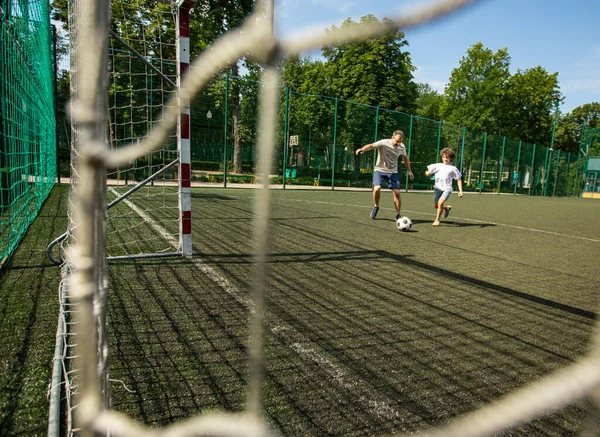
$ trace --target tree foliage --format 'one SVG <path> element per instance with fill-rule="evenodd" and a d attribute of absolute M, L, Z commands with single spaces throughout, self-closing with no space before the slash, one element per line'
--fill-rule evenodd
<path fill-rule="evenodd" d="M 412 72 L 416 69 L 412 64 L 409 52 L 404 49 L 408 44 L 402 31 L 392 31 L 379 38 L 370 38 L 356 42 L 348 42 L 333 46 L 324 46 L 321 53 L 326 60 L 328 76 L 330 80 L 329 87 L 331 94 L 341 99 L 349 100 L 373 106 L 380 106 L 390 109 L 410 113 L 414 112 L 417 95 L 417 87 L 413 80 Z M 350 19 L 345 20 L 339 28 L 344 29 L 379 21 L 374 15 L 368 15 L 361 18 L 359 23 L 354 22 Z M 337 28 L 333 25 L 327 32 L 336 32 Z M 389 22 L 387 18 L 382 22 Z"/>
<path fill-rule="evenodd" d="M 503 135 L 513 138 L 518 138 L 530 143 L 548 145 L 550 144 L 556 106 L 561 98 L 557 73 L 548 74 L 544 68 L 540 66 L 523 71 L 519 70 L 507 80 L 505 88 L 501 116 L 499 120 L 500 130 Z"/>
<path fill-rule="evenodd" d="M 424 83 L 419 83 L 417 86 L 417 94 L 415 115 L 433 120 L 441 120 L 443 117 L 442 111 L 444 104 L 444 96 L 439 93 L 428 84 Z"/>
<path fill-rule="evenodd" d="M 506 48 L 502 48 L 495 53 L 485 47 L 479 42 L 468 49 L 467 55 L 462 58 L 458 67 L 452 70 L 448 85 L 445 90 L 446 95 L 444 113 L 444 118 L 454 124 L 464 125 L 467 129 L 497 133 L 499 125 L 498 121 L 501 115 L 501 109 L 505 86 L 510 76 L 509 68 L 510 62 L 510 57 Z"/>
<path fill-rule="evenodd" d="M 570 114 L 555 113 L 556 103 L 562 100 L 557 73 L 549 73 L 541 66 L 509 73 L 511 59 L 507 48 L 492 51 L 479 42 L 470 47 L 451 74 L 444 93 L 438 93 L 428 85 L 415 83 L 413 77 L 414 68 L 404 33 L 398 29 L 381 37 L 324 46 L 319 58 L 288 56 L 280 64 L 283 85 L 289 88 L 290 132 L 308 143 L 312 151 L 330 159 L 335 127 L 335 138 L 340 146 L 362 145 L 395 128 L 407 129 L 411 113 L 428 120 L 415 121 L 413 133 L 415 144 L 435 139 L 438 132 L 443 133 L 440 145 L 461 143 L 464 126 L 471 143 L 481 143 L 484 131 L 495 138 L 505 137 L 540 146 L 549 146 L 555 114 L 558 115 L 555 139 L 555 149 L 578 152 L 581 126 L 600 127 L 600 104 L 595 102 L 575 108 Z M 174 19 L 170 5 L 152 0 L 112 1 L 112 28 L 145 56 L 175 60 Z M 229 73 L 228 129 L 233 139 L 235 172 L 241 171 L 241 149 L 248 150 L 255 146 L 259 84 L 262 67 L 245 59 L 224 68 L 223 73 Z M 240 26 L 254 6 L 254 0 L 212 0 L 197 3 L 191 15 L 191 59 L 211 48 L 211 44 L 224 33 Z M 210 108 L 225 110 L 225 77 L 214 79 L 202 95 L 201 120 Z M 67 0 L 52 0 L 52 18 L 62 23 L 66 31 L 68 18 Z M 338 27 L 332 26 L 327 33 L 380 20 L 368 14 L 356 22 L 349 18 Z M 127 84 L 121 83 L 110 92 L 127 93 Z M 285 120 L 284 95 L 282 91 L 280 119 Z M 278 141 L 283 141 L 285 125 L 278 126 Z M 68 85 L 68 74 L 58 77 Z M 127 97 L 134 100 L 139 97 L 131 93 Z"/>

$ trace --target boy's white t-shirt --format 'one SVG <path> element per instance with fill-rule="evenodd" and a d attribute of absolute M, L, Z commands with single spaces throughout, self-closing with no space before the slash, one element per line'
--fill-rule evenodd
<path fill-rule="evenodd" d="M 444 192 L 453 190 L 452 185 L 452 181 L 455 179 L 460 179 L 462 176 L 459 170 L 452 164 L 437 163 L 435 164 L 430 164 L 427 168 L 430 174 L 431 175 L 435 175 L 435 180 L 434 187 Z"/>

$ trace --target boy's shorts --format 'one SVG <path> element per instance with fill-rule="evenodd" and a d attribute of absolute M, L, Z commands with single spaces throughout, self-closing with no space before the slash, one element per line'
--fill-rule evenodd
<path fill-rule="evenodd" d="M 377 186 L 381 186 L 383 181 L 387 181 L 388 185 L 388 188 L 393 189 L 400 189 L 399 173 L 388 173 L 377 171 L 375 171 L 373 175 L 373 187 Z"/>
<path fill-rule="evenodd" d="M 452 190 L 444 191 L 434 188 L 434 193 L 435 191 L 434 198 L 434 202 L 437 203 L 438 203 L 439 199 L 442 197 L 447 200 L 450 196 L 452 192 Z"/>

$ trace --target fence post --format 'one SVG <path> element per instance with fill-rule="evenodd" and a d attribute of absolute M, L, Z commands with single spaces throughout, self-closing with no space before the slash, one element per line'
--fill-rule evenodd
<path fill-rule="evenodd" d="M 333 191 L 335 188 L 335 158 L 336 152 L 337 130 L 337 121 L 338 103 L 338 99 L 336 96 L 335 100 L 334 117 L 334 136 L 333 140 L 332 163 L 332 179 L 331 183 L 332 185 L 331 187 Z"/>
<path fill-rule="evenodd" d="M 438 127 L 437 149 L 436 154 L 436 161 L 437 163 L 440 158 L 439 156 L 440 154 L 441 135 L 443 120 L 439 122 Z"/>
<path fill-rule="evenodd" d="M 482 161 L 480 174 L 479 183 L 479 194 L 483 193 L 482 192 L 484 183 L 483 179 L 484 173 L 485 159 L 487 140 L 487 132 L 484 132 L 484 140 L 482 156 Z"/>
<path fill-rule="evenodd" d="M 560 150 L 558 150 L 558 154 L 556 159 L 556 163 L 555 178 L 553 190 L 553 197 L 555 196 L 556 188 L 558 177 L 559 166 L 560 158 Z"/>
<path fill-rule="evenodd" d="M 500 195 L 501 189 L 501 185 L 503 169 L 503 164 L 505 148 L 506 138 L 505 136 L 503 137 L 502 150 L 500 160 L 500 169 L 498 181 L 498 195 Z"/>
<path fill-rule="evenodd" d="M 531 177 L 530 186 L 528 191 L 528 195 L 531 195 L 531 189 L 534 182 L 534 170 L 535 160 L 536 148 L 536 144 L 534 144 L 533 147 L 532 159 L 531 164 Z"/>
<path fill-rule="evenodd" d="M 518 176 L 516 181 L 514 181 L 515 183 L 513 194 L 516 195 L 517 187 L 520 181 L 520 162 L 521 152 L 522 142 L 520 139 L 518 147 L 518 155 L 516 168 L 517 176 Z"/>
<path fill-rule="evenodd" d="M 409 135 L 408 146 L 407 155 L 410 162 L 411 146 L 412 141 L 413 121 L 413 115 L 410 116 Z M 407 171 L 405 179 L 405 192 L 408 192 L 408 186 L 409 176 Z"/>
<path fill-rule="evenodd" d="M 286 187 L 286 172 L 287 152 L 289 141 L 289 87 L 286 86 L 285 98 L 284 133 L 283 145 L 282 164 L 282 184 L 284 190 Z"/>
<path fill-rule="evenodd" d="M 586 127 L 584 124 L 581 128 L 580 137 L 580 142 L 579 146 L 577 162 L 576 167 L 576 172 L 575 179 L 573 185 L 573 196 L 575 196 L 575 192 L 576 186 L 580 188 L 580 184 L 577 181 L 579 177 L 579 169 L 581 156 L 581 152 L 583 144 L 584 132 Z M 578 188 L 577 192 L 579 197 L 580 191 Z"/>
<path fill-rule="evenodd" d="M 545 177 L 543 190 L 542 191 L 542 195 L 546 197 L 547 190 L 547 186 L 549 178 L 550 165 L 551 157 L 549 162 L 550 149 L 546 148 L 546 153 L 544 167 Z"/>
<path fill-rule="evenodd" d="M 228 118 L 228 105 L 229 83 L 229 73 L 226 74 L 225 99 L 224 122 L 224 150 L 223 155 L 224 183 L 224 188 L 228 187 L 227 186 L 227 140 Z"/>
<path fill-rule="evenodd" d="M 568 186 L 569 184 L 569 179 L 571 160 L 571 153 L 569 152 L 567 152 L 567 162 L 566 177 L 566 181 L 565 196 L 566 198 L 569 194 Z"/>
<path fill-rule="evenodd" d="M 461 152 L 460 165 L 460 169 L 461 175 L 463 172 L 463 163 L 464 155 L 465 141 L 466 131 L 466 127 L 463 128 L 462 139 Z"/>
<path fill-rule="evenodd" d="M 379 106 L 377 106 L 376 109 L 375 127 L 374 138 L 374 142 L 378 141 L 378 126 L 379 110 Z M 377 150 L 373 148 L 373 173 L 374 171 L 374 167 L 376 164 L 376 158 Z"/>

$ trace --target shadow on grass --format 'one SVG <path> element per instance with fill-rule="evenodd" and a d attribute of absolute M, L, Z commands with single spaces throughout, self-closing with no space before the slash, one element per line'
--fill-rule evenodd
<path fill-rule="evenodd" d="M 203 193 L 199 193 L 192 192 L 191 197 L 195 199 L 216 200 L 239 200 L 232 197 L 216 194 Z"/>
<path fill-rule="evenodd" d="M 440 223 L 443 228 L 443 226 L 460 227 L 477 227 L 482 228 L 496 226 L 498 225 L 491 223 L 469 223 L 442 219 Z M 415 229 L 415 225 L 428 224 L 431 226 L 433 220 L 411 219 L 412 225 L 410 232 L 418 231 L 418 229 Z M 376 219 L 376 221 L 388 221 L 395 222 L 395 219 Z"/>
<path fill-rule="evenodd" d="M 490 402 L 510 390 L 549 371 L 557 363 L 571 363 L 572 356 L 554 347 L 542 333 L 557 330 L 568 316 L 547 311 L 543 307 L 592 320 L 597 314 L 451 271 L 407 256 L 380 250 L 351 250 L 347 251 L 287 252 L 270 256 L 269 296 L 266 319 L 264 409 L 269 422 L 284 435 L 377 435 L 401 430 L 422 430 Z M 136 391 L 132 394 L 113 388 L 114 407 L 151 425 L 166 425 L 211 409 L 242 410 L 247 382 L 247 329 L 254 257 L 250 254 L 195 254 L 204 266 L 219 266 L 215 271 L 236 285 L 218 285 L 212 277 L 184 258 L 124 262 L 112 268 L 110 281 L 117 292 L 109 293 L 112 375 Z M 533 430 L 525 428 L 514 435 L 530 435 L 535 430 L 554 430 L 561 435 L 569 433 L 581 411 L 577 409 L 565 419 L 550 418 L 544 429 L 539 421 Z M 513 326 L 518 317 L 526 315 L 525 330 Z M 573 329 L 583 331 L 587 323 L 576 322 Z M 531 302 L 541 307 L 520 305 L 518 301 Z M 386 272 L 395 272 L 397 276 L 389 280 Z"/>
<path fill-rule="evenodd" d="M 421 262 L 414 259 L 409 255 L 400 255 L 385 251 L 373 250 L 352 250 L 352 251 L 318 252 L 291 252 L 268 255 L 269 264 L 301 264 L 335 262 L 340 261 L 345 262 L 358 261 L 362 262 L 369 261 L 382 261 L 389 260 L 418 268 L 455 281 L 472 285 L 482 289 L 515 297 L 593 320 L 597 318 L 597 313 L 557 302 L 490 282 L 465 275 L 434 265 Z M 250 265 L 256 262 L 256 254 L 233 254 L 229 253 L 211 254 L 197 252 L 192 255 L 207 265 Z M 161 258 L 159 259 L 149 259 L 142 262 L 146 265 L 184 265 L 190 263 L 184 258 Z M 120 265 L 138 265 L 140 260 L 122 260 Z"/>

